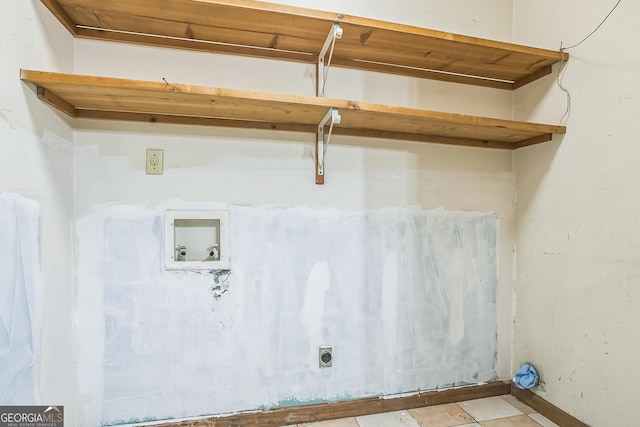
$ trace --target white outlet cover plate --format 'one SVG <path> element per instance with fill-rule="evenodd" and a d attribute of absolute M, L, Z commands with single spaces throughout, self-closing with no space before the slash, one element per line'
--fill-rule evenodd
<path fill-rule="evenodd" d="M 163 175 L 163 150 L 159 149 L 147 149 L 146 156 L 146 174 L 151 175 Z"/>

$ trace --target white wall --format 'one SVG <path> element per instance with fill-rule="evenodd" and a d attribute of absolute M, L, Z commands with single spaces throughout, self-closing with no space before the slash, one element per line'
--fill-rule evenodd
<path fill-rule="evenodd" d="M 91 309 L 90 302 L 74 299 L 68 222 L 74 211 L 77 218 L 104 209 L 105 204 L 143 205 L 154 207 L 176 198 L 189 202 L 214 202 L 257 205 L 328 207 L 344 211 L 420 205 L 424 209 L 440 207 L 450 210 L 494 212 L 499 220 L 498 350 L 496 367 L 499 377 L 508 378 L 511 372 L 511 284 L 513 273 L 511 259 L 514 236 L 512 155 L 508 152 L 334 136 L 328 152 L 326 186 L 313 185 L 313 135 L 194 127 L 85 121 L 73 121 L 74 133 L 60 115 L 39 102 L 33 91 L 18 80 L 19 68 L 144 79 L 292 93 L 313 94 L 313 67 L 279 62 L 73 39 L 36 0 L 0 4 L 2 14 L 0 128 L 0 190 L 24 193 L 41 202 L 42 267 L 47 299 L 43 335 L 42 401 L 66 404 L 67 421 L 71 426 L 87 420 L 84 411 L 101 396 L 80 393 L 74 406 L 74 329 L 70 313 Z M 508 92 L 332 68 L 326 96 L 505 118 L 512 118 L 512 94 Z M 390 4 L 356 1 L 345 4 L 337 2 L 289 2 L 294 5 L 330 10 L 510 42 L 512 29 L 512 3 L 507 0 L 433 2 L 429 4 L 416 0 Z M 165 149 L 165 174 L 161 177 L 144 175 L 144 154 L 147 147 Z M 75 161 L 67 143 L 74 140 Z"/>
<path fill-rule="evenodd" d="M 0 193 L 0 241 L 5 248 L 3 261 L 0 265 L 0 293 L 3 297 L 0 301 L 0 364 L 4 373 L 0 378 L 0 401 L 4 406 L 39 402 L 40 332 L 42 325 L 43 286 L 40 281 L 39 236 L 39 206 L 37 202 L 13 193 Z"/>
<path fill-rule="evenodd" d="M 38 202 L 40 206 L 40 244 L 42 281 L 45 290 L 44 319 L 40 339 L 42 351 L 40 357 L 40 402 L 23 402 L 28 405 L 37 403 L 65 405 L 68 425 L 75 425 L 74 407 L 75 377 L 71 316 L 73 301 L 70 231 L 70 222 L 73 210 L 72 131 L 59 115 L 38 101 L 32 88 L 28 88 L 19 79 L 20 67 L 67 72 L 73 69 L 73 46 L 71 37 L 38 1 L 1 1 L 0 6 L 0 192 L 19 193 Z"/>
<path fill-rule="evenodd" d="M 541 369 L 546 385 L 535 392 L 590 425 L 611 427 L 636 425 L 635 385 L 640 378 L 634 367 L 640 345 L 637 328 L 640 318 L 638 277 L 640 229 L 637 214 L 640 191 L 637 181 L 637 159 L 640 154 L 637 120 L 640 110 L 640 36 L 637 19 L 640 14 L 640 3 L 623 1 L 600 30 L 580 46 L 572 50 L 564 82 L 572 97 L 571 112 L 566 136 L 550 143 L 515 151 L 517 205 L 517 314 L 515 320 L 514 359 L 516 363 L 530 361 Z M 553 49 L 577 43 L 597 26 L 616 2 L 545 2 L 521 0 L 514 2 L 515 42 L 533 44 Z M 564 96 L 550 82 L 539 82 L 516 92 L 515 118 L 558 122 L 564 111 Z"/>
<path fill-rule="evenodd" d="M 79 298 L 82 302 L 79 361 L 81 392 L 93 395 L 92 405 L 86 408 L 86 424 L 173 418 L 191 415 L 217 414 L 284 405 L 388 395 L 490 381 L 495 378 L 496 324 L 496 219 L 492 214 L 458 213 L 400 208 L 348 213 L 339 210 L 283 209 L 232 206 L 208 203 L 184 204 L 174 202 L 154 210 L 120 205 L 77 220 Z M 229 291 L 216 300 L 211 291 L 215 281 L 209 272 L 165 271 L 163 263 L 164 208 L 230 209 L 230 276 L 222 275 L 222 286 Z M 318 348 L 323 345 L 333 346 L 334 362 L 330 369 L 318 368 Z"/>
<path fill-rule="evenodd" d="M 170 200 L 257 205 L 328 207 L 344 211 L 420 205 L 424 209 L 443 207 L 448 210 L 495 212 L 499 220 L 498 351 L 496 369 L 502 379 L 511 375 L 511 297 L 513 230 L 513 186 L 512 157 L 510 152 L 333 136 L 328 152 L 325 186 L 316 186 L 313 181 L 313 135 L 195 127 L 87 121 L 77 121 L 75 134 L 76 212 L 79 217 L 95 212 L 105 212 L 104 204 L 143 205 L 152 209 Z M 82 40 L 76 40 L 75 73 L 186 83 L 311 95 L 314 90 L 313 67 L 282 62 Z M 512 116 L 512 94 L 508 92 L 334 68 L 330 71 L 327 96 L 505 118 Z M 471 6 L 463 1 L 426 4 L 419 1 L 405 1 L 402 6 L 372 6 L 370 2 L 297 3 L 303 6 L 407 23 L 509 41 L 511 34 L 511 1 L 497 0 Z M 147 176 L 144 172 L 145 148 L 164 148 L 165 171 L 163 176 Z M 93 396 L 83 396 L 82 404 L 89 408 Z"/>
<path fill-rule="evenodd" d="M 333 136 L 328 152 L 325 186 L 313 184 L 313 135 L 196 127 L 85 121 L 77 121 L 75 134 L 76 214 L 80 217 L 95 212 L 105 212 L 104 204 L 142 205 L 152 208 L 172 200 L 257 205 L 328 207 L 345 211 L 414 206 L 495 213 L 499 220 L 499 256 L 497 373 L 503 379 L 511 375 L 511 296 L 513 232 L 513 187 L 512 156 L 510 152 Z M 314 90 L 313 67 L 273 61 L 81 40 L 76 40 L 76 73 L 186 83 L 311 95 Z M 327 96 L 505 118 L 512 118 L 512 96 L 510 92 L 347 70 L 330 70 Z M 334 3 L 299 2 L 295 5 L 343 12 L 503 40 L 511 38 L 511 1 L 493 0 L 469 7 L 468 2 L 458 1 L 427 5 L 419 1 L 406 1 L 400 4 L 360 2 Z M 165 171 L 163 176 L 147 176 L 144 172 L 145 148 L 164 148 Z M 82 400 L 88 409 L 95 397 L 87 395 Z"/>
<path fill-rule="evenodd" d="M 634 211 L 638 188 L 633 179 L 638 132 L 634 122 L 640 108 L 638 101 L 638 4 L 625 1 L 596 35 L 574 50 L 564 82 L 574 98 L 566 136 L 545 144 L 518 150 L 513 157 L 516 174 L 517 224 L 512 206 L 514 180 L 511 153 L 390 141 L 334 137 L 327 162 L 327 185 L 314 186 L 311 135 L 137 124 L 74 122 L 75 135 L 61 116 L 37 101 L 35 94 L 18 80 L 18 69 L 25 68 L 169 81 L 306 94 L 313 93 L 312 68 L 301 65 L 78 40 L 74 42 L 38 1 L 0 2 L 0 191 L 21 193 L 40 202 L 43 282 L 45 289 L 41 391 L 42 403 L 64 403 L 69 425 L 79 424 L 74 415 L 97 396 L 79 396 L 80 406 L 74 406 L 73 331 L 70 314 L 73 308 L 69 223 L 75 202 L 78 217 L 99 209 L 105 203 L 156 205 L 177 197 L 187 201 L 215 201 L 240 204 L 331 207 L 343 210 L 412 206 L 496 212 L 500 221 L 498 319 L 499 332 L 498 375 L 511 375 L 511 313 L 511 252 L 517 228 L 517 271 L 514 364 L 531 361 L 541 368 L 546 383 L 537 393 L 592 425 L 632 425 L 633 406 L 619 396 L 633 396 L 632 358 L 640 344 L 632 326 L 638 319 L 636 278 L 638 227 Z M 336 11 L 501 40 L 516 42 L 554 49 L 579 41 L 605 16 L 610 5 L 585 5 L 577 0 L 562 3 L 521 0 L 513 4 L 506 0 L 390 3 L 293 1 L 288 4 Z M 332 69 L 327 96 L 511 118 L 511 93 L 346 70 Z M 514 118 L 557 124 L 564 111 L 564 97 L 548 77 L 515 92 Z M 165 176 L 144 176 L 144 150 L 149 147 L 166 149 Z M 75 164 L 66 142 L 76 139 Z M 74 170 L 77 193 L 73 198 Z"/>

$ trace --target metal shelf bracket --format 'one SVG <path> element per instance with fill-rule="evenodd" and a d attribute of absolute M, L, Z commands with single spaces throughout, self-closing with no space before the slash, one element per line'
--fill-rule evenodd
<path fill-rule="evenodd" d="M 342 118 L 337 108 L 330 108 L 318 125 L 317 131 L 316 150 L 316 184 L 320 185 L 324 184 L 324 164 L 326 155 L 326 151 L 332 134 L 334 124 L 340 124 Z M 328 132 L 326 132 L 327 136 L 326 143 L 325 140 L 325 127 L 330 121 L 330 124 Z"/>
<path fill-rule="evenodd" d="M 328 35 L 320 52 L 318 57 L 317 68 L 316 96 L 320 97 L 324 97 L 324 92 L 328 71 L 330 66 L 336 39 L 341 39 L 343 34 L 343 29 L 338 23 L 334 23 L 331 30 Z M 325 58 L 329 49 L 331 48 L 328 59 L 325 66 Z"/>

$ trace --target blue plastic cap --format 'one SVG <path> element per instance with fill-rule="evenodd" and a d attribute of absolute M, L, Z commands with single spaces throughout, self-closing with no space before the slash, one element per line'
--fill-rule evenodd
<path fill-rule="evenodd" d="M 536 369 L 532 365 L 528 364 L 524 364 L 516 374 L 515 373 L 514 382 L 518 388 L 523 389 L 527 389 L 531 388 L 535 386 L 539 383 L 539 375 Z"/>

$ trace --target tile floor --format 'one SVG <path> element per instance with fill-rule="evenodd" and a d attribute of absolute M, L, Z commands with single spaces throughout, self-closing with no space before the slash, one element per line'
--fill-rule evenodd
<path fill-rule="evenodd" d="M 473 427 L 560 427 L 526 405 L 520 402 L 512 396 L 505 395 L 436 406 L 350 418 L 312 423 L 301 424 L 296 427 Z"/>

